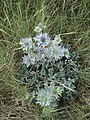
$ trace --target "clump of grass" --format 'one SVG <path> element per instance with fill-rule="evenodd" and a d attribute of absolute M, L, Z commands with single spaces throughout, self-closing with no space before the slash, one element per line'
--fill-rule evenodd
<path fill-rule="evenodd" d="M 89 25 L 90 19 L 89 21 L 90 7 L 89 0 L 75 0 L 77 1 L 69 0 L 68 1 L 62 0 L 50 0 L 52 1 L 45 0 L 44 2 L 39 0 L 35 1 L 20 0 L 15 1 L 11 0 L 5 1 L 7 0 L 1 0 L 0 13 L 0 87 L 0 103 L 1 103 L 0 108 L 1 106 L 0 118 L 3 120 L 8 119 L 8 120 L 12 119 L 11 112 L 12 110 L 14 114 L 14 116 L 18 116 L 15 119 L 19 120 L 38 119 L 40 120 L 40 110 L 35 106 L 37 110 L 33 112 L 32 104 L 28 102 L 24 104 L 24 107 L 22 108 L 23 105 L 18 104 L 16 103 L 16 99 L 23 101 L 25 100 L 25 95 L 27 91 L 27 87 L 21 83 L 16 79 L 16 68 L 18 65 L 19 57 L 16 57 L 20 55 L 21 54 L 17 54 L 20 48 L 18 43 L 19 43 L 20 38 L 22 38 L 25 36 L 31 36 L 32 32 L 33 26 L 41 21 L 44 21 L 48 27 L 50 35 L 54 36 L 54 34 L 58 34 L 59 33 L 61 34 L 61 38 L 72 45 L 72 51 L 77 51 L 80 55 L 80 59 L 81 69 L 79 74 L 80 78 L 79 82 L 77 84 L 77 99 L 73 103 L 64 101 L 65 105 L 64 107 L 62 106 L 59 111 L 45 119 L 58 120 L 61 116 L 61 119 L 74 120 L 87 119 L 89 120 L 90 114 L 90 106 L 89 108 L 90 100 L 90 47 L 90 29 L 89 31 L 90 23 Z M 16 111 L 14 110 L 19 109 L 17 108 L 23 109 L 22 112 L 23 116 L 18 115 Z M 15 102 L 13 105 L 9 104 L 10 99 L 14 100 Z M 9 95 L 13 98 L 8 99 L 8 98 L 7 94 L 11 91 L 11 95 Z M 4 103 L 2 103 L 3 100 L 6 100 L 7 105 Z M 26 109 L 26 106 L 30 108 L 31 109 L 27 110 Z M 24 93 L 20 91 L 25 91 L 25 93 Z M 25 111 L 26 110 L 27 114 L 26 115 Z M 13 94 L 15 91 L 15 95 Z M 67 116 L 64 115 L 67 114 Z M 14 106 L 19 106 L 17 107 Z"/>

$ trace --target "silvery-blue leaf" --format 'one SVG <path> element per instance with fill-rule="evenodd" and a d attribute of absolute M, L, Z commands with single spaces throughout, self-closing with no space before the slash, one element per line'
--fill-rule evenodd
<path fill-rule="evenodd" d="M 64 56 L 68 59 L 70 56 L 68 48 L 64 48 L 64 46 L 61 51 L 61 55 Z"/>
<path fill-rule="evenodd" d="M 23 63 L 26 64 L 27 67 L 29 67 L 30 63 L 30 58 L 28 56 L 24 55 L 23 59 Z"/>

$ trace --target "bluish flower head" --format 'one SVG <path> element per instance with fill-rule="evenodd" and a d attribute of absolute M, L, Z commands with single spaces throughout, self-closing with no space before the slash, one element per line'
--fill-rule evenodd
<path fill-rule="evenodd" d="M 63 87 L 59 86 L 55 86 L 53 83 L 50 87 L 51 87 L 51 91 L 52 93 L 54 98 L 56 99 L 60 98 L 58 97 L 61 96 L 63 91 Z"/>
<path fill-rule="evenodd" d="M 28 51 L 30 48 L 31 50 L 33 46 L 32 39 L 33 38 L 22 38 L 20 41 L 20 45 L 21 45 L 23 50 Z"/>
<path fill-rule="evenodd" d="M 47 27 L 41 23 L 39 23 L 38 26 L 35 27 L 34 31 L 38 33 L 41 33 L 42 31 L 43 30 Z"/>
<path fill-rule="evenodd" d="M 52 82 L 50 86 L 47 85 L 47 83 L 44 84 L 46 84 L 44 89 L 40 89 L 36 94 L 37 94 L 37 103 L 38 103 L 42 106 L 50 106 L 53 101 L 59 98 L 59 94 L 61 97 L 61 95 L 63 91 L 63 87 L 59 86 L 55 86 L 53 82 L 53 85 Z"/>
<path fill-rule="evenodd" d="M 23 63 L 28 67 L 30 66 L 30 64 L 34 65 L 35 63 L 35 56 L 28 54 L 29 55 L 24 55 L 23 59 Z"/>
<path fill-rule="evenodd" d="M 44 24 L 40 23 L 39 22 L 38 27 L 39 27 L 43 29 L 47 28 L 46 27 Z"/>
<path fill-rule="evenodd" d="M 49 89 L 51 88 L 46 88 L 48 89 L 40 89 L 37 93 L 37 100 L 36 98 L 38 105 L 39 103 L 42 107 L 46 106 L 48 106 L 52 103 L 50 102 L 53 102 L 52 95 Z"/>
<path fill-rule="evenodd" d="M 52 53 L 55 60 L 56 61 L 60 60 L 62 56 L 61 54 L 61 50 L 62 50 L 61 46 L 55 45 L 52 47 Z"/>
<path fill-rule="evenodd" d="M 40 46 L 44 47 L 49 45 L 50 43 L 50 38 L 47 33 L 42 33 L 44 34 L 40 34 L 33 38 L 38 46 Z"/>
<path fill-rule="evenodd" d="M 50 60 L 54 62 L 59 60 L 64 56 L 64 52 L 62 51 L 62 47 L 55 44 L 51 44 L 47 49 L 46 53 L 47 51 L 46 57 Z"/>
<path fill-rule="evenodd" d="M 61 41 L 60 35 L 59 33 L 59 35 L 55 35 L 53 42 L 52 40 L 53 44 L 57 44 L 57 45 L 61 43 L 62 39 Z"/>

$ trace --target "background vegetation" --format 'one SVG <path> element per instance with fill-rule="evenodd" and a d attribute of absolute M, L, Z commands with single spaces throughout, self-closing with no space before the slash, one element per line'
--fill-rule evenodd
<path fill-rule="evenodd" d="M 32 31 L 35 25 L 36 25 L 40 22 L 45 22 L 48 27 L 48 33 L 53 36 L 60 33 L 61 34 L 61 38 L 67 43 L 71 44 L 72 48 L 72 51 L 76 51 L 80 56 L 80 61 L 81 69 L 79 72 L 79 79 L 78 83 L 76 83 L 77 90 L 77 94 L 76 99 L 72 102 L 63 101 L 61 102 L 62 106 L 58 111 L 58 112 L 52 114 L 45 118 L 43 119 L 48 120 L 89 120 L 90 118 L 90 0 L 1 0 L 0 7 L 0 120 L 43 120 L 40 116 L 41 110 L 29 100 L 27 98 L 29 93 L 28 92 L 28 86 L 25 84 L 20 82 L 17 78 L 17 69 L 22 55 L 19 44 L 20 38 L 27 37 L 33 35 Z"/>

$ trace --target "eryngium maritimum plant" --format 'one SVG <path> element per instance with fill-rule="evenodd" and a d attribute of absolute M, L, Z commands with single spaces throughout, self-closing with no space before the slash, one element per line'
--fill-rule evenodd
<path fill-rule="evenodd" d="M 59 100 L 61 96 L 62 98 L 68 99 L 72 98 L 72 93 L 74 93 L 75 83 L 75 82 L 77 78 L 78 64 L 77 59 L 78 59 L 75 53 L 71 53 L 69 50 L 69 49 L 68 45 L 63 44 L 62 39 L 61 41 L 60 35 L 55 35 L 54 39 L 47 33 L 42 31 L 45 31 L 46 26 L 42 25 L 44 24 L 39 23 L 39 25 L 35 27 L 34 31 L 36 32 L 36 36 L 35 37 L 27 38 L 23 38 L 20 40 L 20 44 L 24 53 L 23 59 L 23 63 L 22 63 L 19 71 L 20 75 L 20 79 L 25 82 L 29 83 L 30 91 L 36 95 L 36 103 L 40 104 L 43 107 L 49 108 L 46 106 L 51 106 L 51 104 L 54 106 L 55 101 Z"/>

